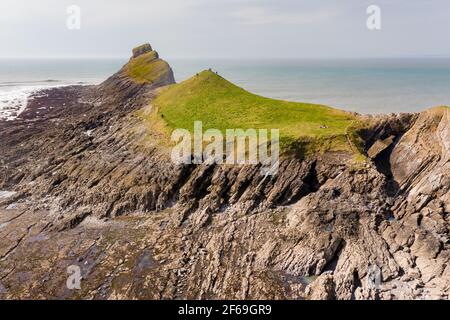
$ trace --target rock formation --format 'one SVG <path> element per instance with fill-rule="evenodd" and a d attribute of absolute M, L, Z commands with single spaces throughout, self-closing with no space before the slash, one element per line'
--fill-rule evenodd
<path fill-rule="evenodd" d="M 139 56 L 149 52 L 154 51 L 149 43 L 147 43 L 133 49 L 132 52 L 132 56 L 133 58 L 137 58 Z"/>
<path fill-rule="evenodd" d="M 278 175 L 264 179 L 257 166 L 176 165 L 171 162 L 166 147 L 158 143 L 156 133 L 140 120 L 138 111 L 149 104 L 162 86 L 174 83 L 173 71 L 148 44 L 133 50 L 133 58 L 121 70 L 99 86 L 73 87 L 50 89 L 32 99 L 26 111 L 15 121 L 0 123 L 0 298 L 84 298 L 107 299 L 138 298 L 163 299 L 246 299 L 448 299 L 450 292 L 449 235 L 450 189 L 450 110 L 444 107 L 429 110 L 422 113 L 361 118 L 369 124 L 360 132 L 365 148 L 373 156 L 363 164 L 354 161 L 352 155 L 344 152 L 319 154 L 302 159 L 291 156 L 282 157 Z M 83 278 L 80 291 L 67 288 L 67 266 L 80 266 Z M 46 112 L 35 112 L 42 104 L 47 107 Z"/>

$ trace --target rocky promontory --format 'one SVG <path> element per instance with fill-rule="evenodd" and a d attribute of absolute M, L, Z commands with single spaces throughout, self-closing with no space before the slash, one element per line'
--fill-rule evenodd
<path fill-rule="evenodd" d="M 37 299 L 317 299 L 448 299 L 450 294 L 450 244 L 449 240 L 450 200 L 450 112 L 448 107 L 433 108 L 418 114 L 374 116 L 354 115 L 362 125 L 357 131 L 359 146 L 364 158 L 355 162 L 355 155 L 347 149 L 318 152 L 300 157 L 289 153 L 282 155 L 278 174 L 270 177 L 261 176 L 259 166 L 183 165 L 172 163 L 168 145 L 162 144 L 160 122 L 143 121 L 163 89 L 176 83 L 170 67 L 148 43 L 136 48 L 130 61 L 119 71 L 100 85 L 56 88 L 41 92 L 30 99 L 27 109 L 14 121 L 0 121 L 0 298 Z M 71 290 L 67 285 L 69 265 L 81 268 L 82 279 L 80 289 Z"/>

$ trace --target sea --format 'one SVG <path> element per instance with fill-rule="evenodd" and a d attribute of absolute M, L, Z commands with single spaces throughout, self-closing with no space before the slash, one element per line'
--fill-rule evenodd
<path fill-rule="evenodd" d="M 272 98 L 326 105 L 350 111 L 366 114 L 416 112 L 435 106 L 450 105 L 450 58 L 398 58 L 394 59 L 327 59 L 235 60 L 201 59 L 167 59 L 174 71 L 176 81 L 180 82 L 205 69 L 211 69 L 241 87 L 256 94 Z M 23 111 L 30 95 L 42 89 L 60 86 L 83 84 L 98 84 L 105 80 L 127 62 L 127 58 L 100 58 L 90 59 L 0 59 L 0 119 L 12 120 Z"/>

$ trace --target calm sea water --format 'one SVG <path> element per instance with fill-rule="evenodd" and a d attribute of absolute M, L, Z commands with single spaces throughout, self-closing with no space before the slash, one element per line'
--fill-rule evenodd
<path fill-rule="evenodd" d="M 367 113 L 416 112 L 436 105 L 450 105 L 450 59 L 374 59 L 352 60 L 255 60 L 251 61 L 225 60 L 169 60 L 177 81 L 182 81 L 202 70 L 211 68 L 229 80 L 252 92 L 269 97 L 290 100 L 324 104 L 356 112 Z M 125 63 L 128 59 L 89 59 L 67 60 L 61 59 L 41 60 L 0 60 L 0 117 L 10 117 L 17 109 L 21 110 L 25 106 L 28 95 L 34 91 L 42 88 L 74 84 L 90 84 L 99 83 L 115 72 Z"/>

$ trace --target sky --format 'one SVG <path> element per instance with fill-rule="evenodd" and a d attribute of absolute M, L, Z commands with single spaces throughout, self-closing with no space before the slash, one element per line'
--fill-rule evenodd
<path fill-rule="evenodd" d="M 243 59 L 298 58 L 441 57 L 450 57 L 450 1 L 445 0 L 219 0 L 34 0 L 0 0 L 0 57 L 128 57 L 132 47 L 148 41 L 163 57 L 193 59 L 200 58 Z M 370 5 L 377 5 L 381 10 L 381 30 L 368 30 L 366 23 L 369 16 L 366 11 Z M 71 15 L 67 13 L 67 8 L 72 5 L 80 7 L 80 29 L 70 30 L 66 25 Z"/>

